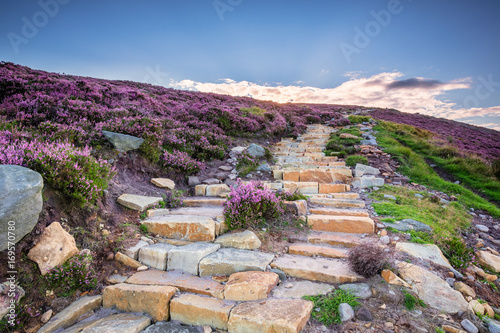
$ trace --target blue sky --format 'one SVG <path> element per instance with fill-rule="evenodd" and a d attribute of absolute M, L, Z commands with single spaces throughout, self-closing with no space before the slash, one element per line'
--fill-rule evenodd
<path fill-rule="evenodd" d="M 2 1 L 0 15 L 0 59 L 48 71 L 112 79 L 125 79 L 181 88 L 251 96 L 279 101 L 343 103 L 395 108 L 409 112 L 419 112 L 468 122 L 500 130 L 500 19 L 500 1 L 430 0 L 351 0 L 282 1 L 240 0 L 89 1 L 70 0 Z"/>

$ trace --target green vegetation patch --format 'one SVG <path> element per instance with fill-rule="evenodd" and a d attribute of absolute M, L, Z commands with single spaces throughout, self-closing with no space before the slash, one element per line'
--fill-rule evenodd
<path fill-rule="evenodd" d="M 404 299 L 404 303 L 406 308 L 411 311 L 412 310 L 416 308 L 418 306 L 422 307 L 426 307 L 427 305 L 421 300 L 416 296 L 411 294 L 407 291 L 403 289 Z"/>
<path fill-rule="evenodd" d="M 338 289 L 327 295 L 309 296 L 303 296 L 304 299 L 312 301 L 314 304 L 313 310 L 311 314 L 312 317 L 327 326 L 331 326 L 333 324 L 337 324 L 341 322 L 339 311 L 339 304 L 346 303 L 355 308 L 359 307 L 361 304 L 357 300 L 358 298 L 350 293 L 349 291 L 345 291 L 341 289 Z"/>
<path fill-rule="evenodd" d="M 352 167 L 353 167 L 357 164 L 362 164 L 369 165 L 369 163 L 367 157 L 359 155 L 350 155 L 352 156 L 348 156 L 345 160 L 346 165 Z"/>
<path fill-rule="evenodd" d="M 348 118 L 350 122 L 354 124 L 358 123 L 369 122 L 371 119 L 372 118 L 368 116 L 350 115 Z"/>

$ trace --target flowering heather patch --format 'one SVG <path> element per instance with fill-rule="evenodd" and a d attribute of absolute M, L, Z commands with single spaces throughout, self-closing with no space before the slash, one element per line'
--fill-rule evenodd
<path fill-rule="evenodd" d="M 485 128 L 438 118 L 417 114 L 404 113 L 393 110 L 383 109 L 378 109 L 370 112 L 371 116 L 376 119 L 414 126 L 420 128 L 436 133 L 442 140 L 447 140 L 460 151 L 478 155 L 485 159 L 492 160 L 500 157 L 500 132 Z"/>
<path fill-rule="evenodd" d="M 284 203 L 282 199 L 278 197 L 260 181 L 253 181 L 245 184 L 240 180 L 231 188 L 230 195 L 225 203 L 223 212 L 228 229 L 232 230 L 241 228 L 256 227 L 269 220 L 277 218 L 284 213 Z"/>
<path fill-rule="evenodd" d="M 44 277 L 49 289 L 53 290 L 63 296 L 66 295 L 71 295 L 74 291 L 79 290 L 83 291 L 96 289 L 97 283 L 97 279 L 98 275 L 92 267 L 92 263 L 94 259 L 94 255 L 82 254 L 77 254 L 68 260 L 67 262 L 60 266 L 54 268 L 47 273 Z"/>
<path fill-rule="evenodd" d="M 173 150 L 172 154 L 166 150 L 161 159 L 161 163 L 166 169 L 175 170 L 173 171 L 183 172 L 187 174 L 193 174 L 197 173 L 205 168 L 205 163 L 197 161 L 189 156 L 187 153 L 177 150 Z"/>

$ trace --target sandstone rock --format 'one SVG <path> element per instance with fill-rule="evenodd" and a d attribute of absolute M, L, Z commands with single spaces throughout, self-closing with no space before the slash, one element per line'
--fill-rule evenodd
<path fill-rule="evenodd" d="M 259 248 L 261 246 L 261 242 L 257 236 L 251 230 L 245 230 L 247 231 L 236 233 L 226 234 L 217 238 L 215 241 L 216 244 L 219 244 L 223 247 L 228 247 L 240 249 L 251 250 Z"/>
<path fill-rule="evenodd" d="M 367 299 L 373 296 L 373 294 L 370 288 L 370 286 L 364 283 L 358 283 L 356 284 L 344 284 L 339 286 L 339 289 L 341 289 L 345 291 L 348 291 L 355 296 L 361 299 Z"/>
<path fill-rule="evenodd" d="M 309 319 L 311 311 L 313 307 L 313 303 L 309 301 L 294 299 L 293 300 L 287 299 L 282 300 L 276 299 L 270 299 L 265 301 L 258 301 L 241 303 L 234 307 L 231 312 L 228 324 L 228 331 L 236 333 L 253 332 L 269 333 L 276 332 L 300 332 L 304 327 Z"/>
<path fill-rule="evenodd" d="M 452 268 L 448 261 L 444 256 L 441 251 L 436 245 L 432 244 L 426 244 L 406 243 L 398 242 L 396 245 L 396 250 L 402 252 L 406 253 L 417 258 L 428 260 L 433 262 L 436 264 L 443 266 L 447 268 Z"/>
<path fill-rule="evenodd" d="M 141 146 L 144 141 L 144 139 L 136 137 L 129 135 L 118 133 L 106 131 L 102 131 L 103 135 L 109 140 L 114 147 L 116 149 L 123 152 L 126 152 L 137 149 Z"/>
<path fill-rule="evenodd" d="M 19 286 L 14 283 L 7 281 L 0 284 L 0 320 L 10 312 L 11 300 L 14 300 L 17 304 L 25 295 L 25 291 Z M 9 316 L 6 317 L 10 320 Z"/>
<path fill-rule="evenodd" d="M 376 168 L 371 167 L 367 165 L 361 164 L 357 163 L 359 164 L 356 164 L 354 174 L 355 172 L 355 177 L 361 177 L 364 175 L 378 175 L 380 174 L 380 170 Z"/>
<path fill-rule="evenodd" d="M 365 202 L 361 200 L 336 199 L 324 198 L 312 197 L 309 201 L 310 203 L 318 205 L 331 207 L 336 208 L 364 208 L 365 206 Z"/>
<path fill-rule="evenodd" d="M 452 289 L 449 284 L 433 273 L 421 267 L 407 263 L 401 263 L 398 264 L 399 272 L 403 279 L 411 285 L 412 285 L 413 289 L 422 300 L 431 307 L 447 314 L 455 314 L 461 311 L 467 311 L 467 303 L 459 292 Z"/>
<path fill-rule="evenodd" d="M 351 320 L 353 317 L 354 319 L 354 311 L 352 307 L 349 304 L 345 303 L 341 303 L 339 306 L 339 315 L 342 322 L 345 322 Z"/>
<path fill-rule="evenodd" d="M 476 254 L 478 258 L 479 263 L 490 269 L 496 273 L 500 272 L 500 257 L 486 251 L 478 251 Z"/>
<path fill-rule="evenodd" d="M 59 329 L 66 328 L 74 324 L 79 317 L 88 312 L 96 309 L 100 307 L 102 302 L 102 295 L 96 296 L 85 296 L 78 299 L 72 303 L 62 311 L 58 313 L 54 316 L 43 326 L 39 329 L 37 333 L 51 333 Z"/>
<path fill-rule="evenodd" d="M 284 182 L 283 184 L 283 188 L 284 190 L 292 193 L 296 191 L 297 191 L 302 194 L 318 194 L 318 183 L 316 182 Z"/>
<path fill-rule="evenodd" d="M 311 296 L 318 295 L 325 295 L 329 293 L 335 289 L 335 287 L 331 285 L 322 283 L 317 283 L 309 281 L 295 281 L 289 286 L 281 284 L 273 290 L 272 295 L 273 298 L 296 298 L 300 299 L 304 296 L 311 295 Z"/>
<path fill-rule="evenodd" d="M 443 325 L 442 328 L 445 332 L 450 333 L 466 333 L 468 332 L 464 331 L 463 330 L 450 325 Z"/>
<path fill-rule="evenodd" d="M 352 172 L 350 168 L 346 167 L 337 167 L 339 168 L 327 169 L 329 170 L 320 169 L 304 170 L 300 170 L 300 176 L 299 178 L 300 182 L 306 182 L 329 183 L 333 183 L 337 181 L 344 181 L 352 176 Z"/>
<path fill-rule="evenodd" d="M 472 288 L 465 284 L 466 283 L 456 281 L 455 283 L 454 281 L 454 289 L 460 292 L 464 297 L 469 296 L 473 297 L 474 299 L 476 296 L 476 294 Z"/>
<path fill-rule="evenodd" d="M 120 204 L 128 208 L 142 212 L 148 208 L 157 204 L 164 199 L 160 197 L 151 197 L 138 195 L 128 194 L 122 194 L 117 200 Z"/>
<path fill-rule="evenodd" d="M 485 314 L 489 317 L 494 319 L 495 313 L 493 309 L 488 303 L 486 303 L 482 304 L 482 305 L 485 310 Z"/>
<path fill-rule="evenodd" d="M 175 189 L 175 183 L 173 180 L 166 178 L 152 178 L 151 181 L 151 183 L 161 188 Z"/>
<path fill-rule="evenodd" d="M 140 312 L 149 314 L 155 322 L 168 320 L 169 316 L 169 303 L 176 291 L 175 287 L 165 286 L 134 285 L 124 283 L 106 287 L 103 292 L 103 308 L 109 308 L 113 307 L 126 312 Z"/>
<path fill-rule="evenodd" d="M 432 232 L 432 228 L 429 226 L 423 223 L 416 220 L 410 219 L 404 219 L 400 221 L 396 221 L 395 223 L 388 223 L 388 226 L 402 232 L 408 232 L 412 230 L 416 231 L 431 232 Z"/>
<path fill-rule="evenodd" d="M 148 210 L 147 211 L 147 217 L 151 218 L 156 217 L 169 215 L 170 214 L 170 210 L 168 209 L 150 209 Z"/>
<path fill-rule="evenodd" d="M 21 240 L 24 236 L 31 232 L 36 225 L 42 208 L 42 197 L 41 193 L 43 186 L 43 180 L 40 174 L 29 169 L 15 165 L 0 165 L 0 252 L 8 248 L 9 243 L 16 243 Z"/>
<path fill-rule="evenodd" d="M 137 260 L 139 254 L 139 250 L 143 247 L 147 246 L 149 244 L 145 241 L 140 240 L 140 241 L 133 246 L 130 247 L 126 249 L 124 249 L 123 253 L 128 256 L 136 260 Z"/>
<path fill-rule="evenodd" d="M 340 193 L 349 191 L 349 185 L 341 184 L 334 184 L 320 183 L 319 186 L 319 193 L 322 194 Z"/>
<path fill-rule="evenodd" d="M 288 209 L 292 210 L 295 214 L 299 216 L 308 214 L 307 213 L 307 201 L 305 200 L 298 200 L 294 201 L 285 201 L 285 204 Z"/>
<path fill-rule="evenodd" d="M 168 257 L 168 270 L 181 270 L 194 275 L 198 275 L 199 262 L 205 257 L 210 254 L 216 251 L 220 248 L 220 244 L 202 243 L 194 243 L 189 245 L 177 247 L 170 250 Z"/>
<path fill-rule="evenodd" d="M 120 262 L 125 265 L 135 269 L 142 266 L 142 264 L 136 260 L 120 252 L 117 252 L 114 258 L 115 260 Z"/>
<path fill-rule="evenodd" d="M 53 311 L 54 310 L 50 309 L 49 310 L 42 314 L 41 318 L 40 316 L 40 321 L 44 324 L 48 322 L 52 316 L 53 315 Z"/>
<path fill-rule="evenodd" d="M 265 271 L 267 266 L 273 260 L 274 256 L 271 254 L 237 249 L 227 248 L 223 248 L 218 251 L 209 255 L 201 260 L 199 267 L 200 276 L 229 275 L 236 272 L 245 271 Z"/>
<path fill-rule="evenodd" d="M 76 246 L 74 238 L 62 228 L 58 222 L 54 222 L 45 229 L 37 245 L 30 250 L 28 254 L 29 258 L 37 263 L 42 275 L 44 275 L 53 268 L 62 264 L 71 257 L 79 252 Z"/>
<path fill-rule="evenodd" d="M 145 329 L 142 333 L 200 333 L 200 328 L 193 326 L 189 326 L 174 322 L 159 322 L 153 325 L 152 325 Z M 212 332 L 211 328 L 209 332 Z"/>
<path fill-rule="evenodd" d="M 140 272 L 135 274 L 126 281 L 127 284 L 148 285 L 171 286 L 178 288 L 182 291 L 221 298 L 223 293 L 223 286 L 219 283 L 207 278 L 202 278 L 178 271 L 169 271 L 169 272 L 153 270 L 148 270 L 150 271 Z"/>
<path fill-rule="evenodd" d="M 334 234 L 320 233 L 316 235 L 312 235 L 308 237 L 308 242 L 314 244 L 326 244 L 334 246 L 340 246 L 349 248 L 354 247 L 360 244 L 362 238 L 358 235 L 352 234 L 342 234 L 338 233 Z"/>
<path fill-rule="evenodd" d="M 186 324 L 193 325 L 198 325 L 202 326 L 207 325 L 211 327 L 223 330 L 227 330 L 227 323 L 229 319 L 230 310 L 234 307 L 235 302 L 230 301 L 226 301 L 194 295 L 184 294 L 171 300 L 171 314 L 172 320 L 177 320 Z"/>
<path fill-rule="evenodd" d="M 93 321 L 86 323 L 87 322 L 82 322 L 74 326 L 79 326 L 82 324 L 80 328 L 75 330 L 67 330 L 63 333 L 101 333 L 105 332 L 108 333 L 138 333 L 143 331 L 151 322 L 150 318 L 144 315 L 129 313 L 121 313 L 112 315 Z"/>
<path fill-rule="evenodd" d="M 477 315 L 484 315 L 485 313 L 485 309 L 481 303 L 478 302 L 480 301 L 475 300 L 471 300 L 469 303 L 469 309 L 470 309 Z"/>
<path fill-rule="evenodd" d="M 248 271 L 244 272 L 240 272 L 232 274 L 225 286 L 224 295 L 225 299 L 237 301 L 249 301 L 266 299 L 272 290 L 279 282 L 279 277 L 276 273 L 255 271 Z"/>
<path fill-rule="evenodd" d="M 170 215 L 161 217 L 144 220 L 142 224 L 146 226 L 149 232 L 169 238 L 191 241 L 213 241 L 215 238 L 215 223 L 213 219 L 209 217 L 194 215 Z"/>
<path fill-rule="evenodd" d="M 374 176 L 365 176 L 358 178 L 354 178 L 351 183 L 351 187 L 352 186 L 356 188 L 365 188 L 377 186 L 375 187 L 381 187 L 383 186 L 385 182 L 383 178 L 378 178 Z"/>
<path fill-rule="evenodd" d="M 337 248 L 329 247 L 328 245 L 322 246 L 307 243 L 305 244 L 296 243 L 291 245 L 290 245 L 288 253 L 291 254 L 306 256 L 318 256 L 330 258 L 348 258 L 348 250 L 343 248 Z"/>
<path fill-rule="evenodd" d="M 216 197 L 221 195 L 222 194 L 228 193 L 232 190 L 225 184 L 218 184 L 214 185 L 208 185 L 206 189 L 206 193 L 205 195 L 209 197 Z"/>
<path fill-rule="evenodd" d="M 387 269 L 386 269 L 382 271 L 381 275 L 389 284 L 403 286 L 407 288 L 411 288 L 411 286 L 391 271 Z"/>
<path fill-rule="evenodd" d="M 271 263 L 271 267 L 280 269 L 290 276 L 305 279 L 307 280 L 331 283 L 335 283 L 356 282 L 364 279 L 363 277 L 352 271 L 347 263 L 339 259 L 312 258 L 290 255 L 284 255 Z"/>
<path fill-rule="evenodd" d="M 127 276 L 123 276 L 118 274 L 114 274 L 110 276 L 105 280 L 110 284 L 115 284 L 124 283 L 127 279 L 128 278 Z"/>
<path fill-rule="evenodd" d="M 145 246 L 140 249 L 139 256 L 139 261 L 144 264 L 160 270 L 167 270 L 167 262 L 169 251 L 176 248 L 175 246 L 169 244 L 163 243 L 158 243 L 151 245 Z"/>
<path fill-rule="evenodd" d="M 308 225 L 314 230 L 321 231 L 325 231 L 347 233 L 355 233 L 360 234 L 367 233 L 371 234 L 374 233 L 374 223 L 372 219 L 368 217 L 347 216 L 318 215 L 314 214 L 308 216 Z"/>
<path fill-rule="evenodd" d="M 195 196 L 206 196 L 206 190 L 208 186 L 209 185 L 196 185 L 195 188 Z"/>
<path fill-rule="evenodd" d="M 218 206 L 222 206 L 226 199 L 210 197 L 204 198 L 190 198 L 188 197 L 183 200 L 184 206 L 189 207 L 199 207 Z"/>

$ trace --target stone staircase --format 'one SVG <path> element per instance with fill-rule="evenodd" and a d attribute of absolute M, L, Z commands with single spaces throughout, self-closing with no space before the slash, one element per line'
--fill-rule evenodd
<path fill-rule="evenodd" d="M 306 300 L 272 296 L 272 292 L 285 274 L 290 277 L 329 284 L 358 282 L 364 279 L 351 270 L 346 260 L 348 249 L 366 241 L 374 232 L 374 224 L 358 194 L 350 191 L 351 169 L 335 157 L 327 157 L 323 152 L 333 128 L 311 124 L 305 134 L 295 140 L 284 139 L 275 146 L 274 153 L 278 160 L 273 172 L 276 181 L 267 183 L 270 188 L 298 191 L 308 197 L 308 202 L 296 210 L 306 218 L 311 231 L 306 243 L 293 243 L 283 256 L 258 251 L 260 240 L 251 232 L 225 234 L 222 208 L 223 198 L 206 196 L 192 197 L 183 200 L 186 207 L 175 209 L 150 209 L 142 223 L 153 236 L 115 256 L 139 271 L 117 284 L 106 287 L 99 299 L 92 300 L 94 312 L 101 307 L 121 312 L 144 313 L 148 315 L 116 314 L 89 318 L 72 326 L 76 321 L 71 311 L 82 312 L 78 304 L 89 305 L 81 299 L 72 304 L 66 322 L 63 315 L 55 316 L 38 331 L 46 333 L 65 328 L 64 332 L 143 332 L 159 332 L 176 331 L 164 321 L 171 319 L 188 325 L 201 326 L 232 332 L 298 332 L 303 329 L 309 319 L 314 304 Z M 134 208 L 144 210 L 158 202 L 156 198 L 148 200 L 142 197 L 143 206 L 134 204 Z M 166 324 L 170 330 L 162 329 Z M 120 327 L 116 331 L 109 327 Z"/>

